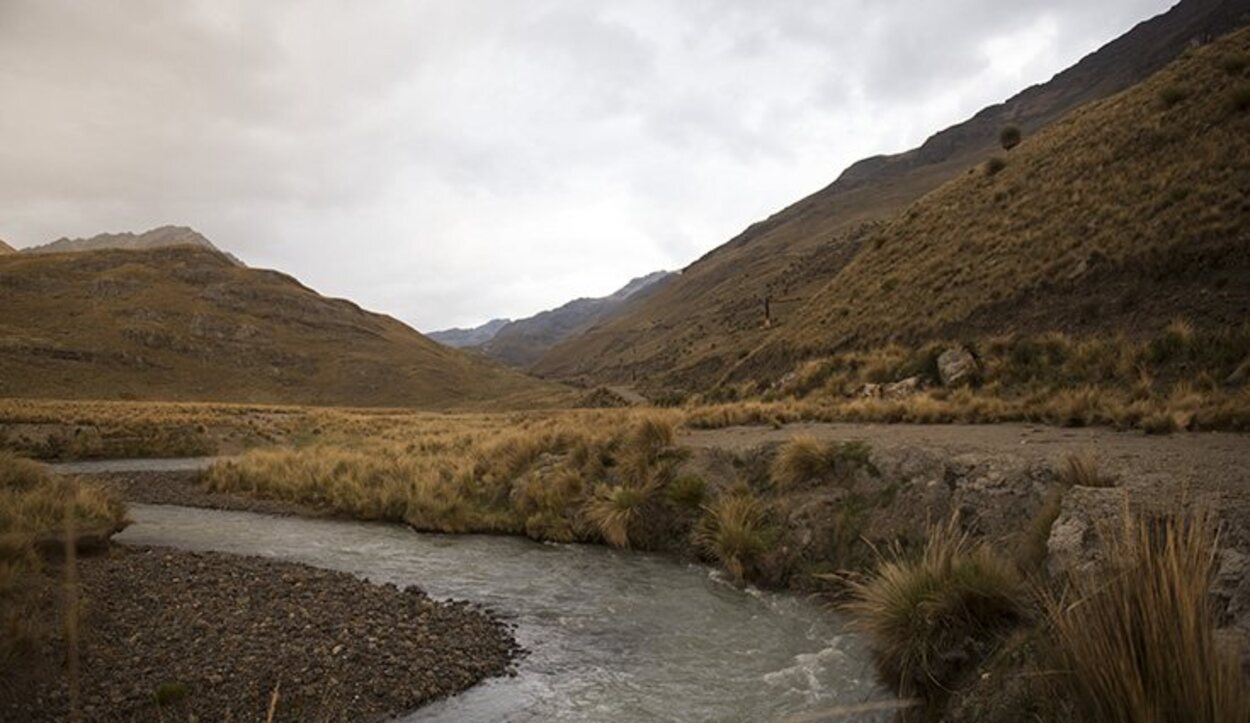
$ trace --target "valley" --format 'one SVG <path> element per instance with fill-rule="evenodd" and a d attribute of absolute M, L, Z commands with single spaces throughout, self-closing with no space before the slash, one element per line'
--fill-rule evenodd
<path fill-rule="evenodd" d="M 625 286 L 517 319 L 518 300 L 563 268 L 554 262 L 529 280 L 509 227 L 490 216 L 491 239 L 440 243 L 441 227 L 395 241 L 394 269 L 369 269 L 371 245 L 299 246 L 310 279 L 331 264 L 388 314 L 324 295 L 287 273 L 246 263 L 290 250 L 290 238 L 239 240 L 237 220 L 250 212 L 238 201 L 207 218 L 223 236 L 179 224 L 0 247 L 0 720 L 853 721 L 1250 723 L 1250 55 L 1250 5 L 1244 0 L 1181 0 L 1053 76 L 932 135 L 915 149 L 854 162 L 829 185 L 759 221 L 678 271 L 664 271 L 646 242 L 615 258 Z M 575 199 L 566 183 L 617 188 L 611 165 L 583 178 L 493 178 L 457 206 L 456 184 L 501 162 L 506 134 L 491 124 L 492 153 L 425 140 L 394 145 L 441 162 L 438 192 L 404 200 L 404 214 L 436 210 L 448 228 L 509 209 L 505 188 Z M 284 177 L 325 220 L 367 193 L 349 161 L 333 155 L 336 183 Z M 425 91 L 421 79 L 389 88 L 389 95 L 326 146 L 367 138 L 388 148 L 389 105 Z M 473 291 L 446 309 L 412 304 L 460 287 L 438 269 L 461 269 Z M 595 206 L 544 216 L 539 251 Z M 684 148 L 728 142 L 682 135 L 668 116 L 663 142 Z M 492 305 L 487 323 L 422 332 Z M 641 108 L 637 88 L 624 81 L 608 107 Z M 517 277 L 487 289 L 493 264 L 518 266 Z M 596 129 L 619 134 L 639 119 L 616 117 Z M 351 227 L 302 224 L 310 239 Z M 370 229 L 399 228 L 382 211 Z"/>

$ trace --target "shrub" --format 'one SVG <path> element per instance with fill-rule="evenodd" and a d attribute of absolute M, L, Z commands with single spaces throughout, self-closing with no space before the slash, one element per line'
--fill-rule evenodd
<path fill-rule="evenodd" d="M 1009 151 L 1020 143 L 1022 139 L 1022 133 L 1019 127 L 1014 125 L 1009 125 L 1002 128 L 999 134 L 999 140 L 1001 147 L 1005 150 Z"/>
<path fill-rule="evenodd" d="M 983 174 L 987 177 L 991 177 L 997 174 L 1006 168 L 1007 164 L 1006 160 L 998 156 L 994 156 L 985 161 L 983 168 Z"/>
<path fill-rule="evenodd" d="M 1117 485 L 1117 481 L 1113 476 L 1104 475 L 1099 471 L 1096 457 L 1092 449 L 1076 454 L 1072 454 L 1067 457 L 1064 467 L 1060 474 L 1061 482 L 1068 486 L 1097 487 L 1113 487 Z"/>
<path fill-rule="evenodd" d="M 1070 601 L 1051 598 L 1046 607 L 1066 673 L 1060 680 L 1069 698 L 1078 705 L 1086 720 L 1112 723 L 1182 721 L 1209 723 L 1250 720 L 1250 688 L 1246 687 L 1235 662 L 1217 646 L 1214 633 L 1216 624 L 1208 595 L 1216 560 L 1215 530 L 1204 515 L 1155 521 L 1126 522 L 1123 533 L 1108 541 L 1109 564 L 1103 575 L 1073 575 L 1068 581 L 1075 598 Z"/>
<path fill-rule="evenodd" d="M 880 673 L 902 696 L 918 695 L 929 700 L 939 698 L 963 672 L 985 655 L 996 640 L 1020 621 L 1024 614 L 1025 586 L 1014 565 L 994 555 L 987 546 L 973 546 L 965 533 L 958 532 L 955 519 L 946 525 L 933 527 L 919 560 L 904 560 L 897 551 L 892 559 L 882 559 L 874 575 L 851 584 L 852 600 L 847 606 L 858 628 L 867 634 Z"/>
<path fill-rule="evenodd" d="M 676 508 L 688 511 L 698 510 L 702 506 L 706 493 L 706 482 L 698 475 L 689 474 L 678 477 L 671 482 L 668 489 L 668 499 Z"/>
<path fill-rule="evenodd" d="M 743 493 L 735 493 L 719 497 L 707 507 L 694 532 L 693 540 L 696 546 L 714 559 L 733 576 L 735 581 L 741 583 L 753 569 L 760 555 L 767 547 L 764 506 L 756 497 Z"/>
<path fill-rule="evenodd" d="M 1230 106 L 1234 111 L 1242 112 L 1250 110 L 1250 85 L 1241 85 L 1230 91 L 1229 102 Z"/>

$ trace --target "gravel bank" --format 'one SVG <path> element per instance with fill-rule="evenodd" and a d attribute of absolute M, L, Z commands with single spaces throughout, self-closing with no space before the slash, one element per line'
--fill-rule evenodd
<path fill-rule="evenodd" d="M 329 513 L 307 506 L 285 501 L 260 499 L 234 494 L 208 491 L 200 481 L 200 471 L 134 471 L 130 472 L 110 472 L 85 475 L 94 481 L 116 490 L 125 501 L 136 503 L 177 505 L 181 506 L 254 512 L 279 515 L 322 516 Z"/>
<path fill-rule="evenodd" d="M 256 558 L 115 546 L 111 555 L 79 560 L 83 617 L 80 706 L 84 720 L 264 720 L 273 690 L 279 690 L 278 720 L 376 720 L 409 711 L 426 702 L 462 691 L 484 678 L 509 673 L 511 660 L 520 652 L 506 625 L 487 612 L 459 602 L 434 602 L 418 589 L 372 584 L 348 574 Z M 27 660 L 0 662 L 0 720 L 67 720 L 69 704 L 64 635 L 56 634 Z M 61 630 L 60 570 L 53 568 L 41 579 L 47 628 Z M 156 704 L 158 690 L 167 698 L 163 708 Z"/>

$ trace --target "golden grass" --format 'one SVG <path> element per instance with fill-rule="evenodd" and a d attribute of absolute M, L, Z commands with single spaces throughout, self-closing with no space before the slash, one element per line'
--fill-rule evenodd
<path fill-rule="evenodd" d="M 125 526 L 125 507 L 114 495 L 78 479 L 51 475 L 43 466 L 0 450 L 0 633 L 0 659 L 8 659 L 24 650 L 43 632 L 34 622 L 39 617 L 31 614 L 30 577 L 41 567 L 39 548 L 75 547 L 83 536 L 104 540 Z"/>
<path fill-rule="evenodd" d="M 852 601 L 847 604 L 857 627 L 868 636 L 880 673 L 901 695 L 939 698 L 988 651 L 989 647 L 1004 633 L 1020 621 L 1025 612 L 1025 585 L 1013 564 L 996 556 L 988 547 L 973 544 L 952 519 L 947 525 L 931 527 L 923 552 L 918 559 L 907 559 L 898 554 L 882 560 L 874 574 L 852 584 Z"/>
<path fill-rule="evenodd" d="M 765 504 L 753 495 L 742 491 L 736 491 L 718 497 L 707 506 L 694 531 L 693 540 L 696 546 L 727 570 L 738 583 L 744 581 L 769 544 Z"/>
<path fill-rule="evenodd" d="M 770 479 L 779 489 L 792 488 L 807 483 L 834 480 L 848 486 L 854 484 L 856 472 L 863 467 L 875 473 L 876 469 L 872 466 L 870 448 L 862 442 L 823 442 L 809 436 L 797 436 L 786 442 L 781 448 L 770 469 Z"/>
<path fill-rule="evenodd" d="M 1102 576 L 1074 576 L 1069 582 L 1073 594 L 1065 599 L 1051 599 L 1046 608 L 1066 671 L 1061 680 L 1064 692 L 1077 703 L 1086 720 L 1110 723 L 1163 723 L 1168 722 L 1225 723 L 1250 721 L 1250 690 L 1234 659 L 1217 645 L 1214 634 L 1216 625 L 1208 593 L 1214 572 L 1217 547 L 1213 523 L 1203 515 L 1156 520 L 1140 519 L 1128 523 L 1122 533 L 1108 545 L 1110 567 Z"/>
<path fill-rule="evenodd" d="M 614 486 L 604 484 L 596 487 L 594 495 L 586 504 L 586 517 L 607 543 L 615 547 L 629 548 L 631 529 L 637 526 L 644 513 L 644 509 L 655 493 L 655 486 L 648 484 L 629 484 Z"/>
<path fill-rule="evenodd" d="M 1115 477 L 1103 474 L 1099 469 L 1097 458 L 1093 450 L 1087 450 L 1068 456 L 1060 472 L 1060 481 L 1067 486 L 1100 487 L 1115 487 L 1119 482 Z"/>

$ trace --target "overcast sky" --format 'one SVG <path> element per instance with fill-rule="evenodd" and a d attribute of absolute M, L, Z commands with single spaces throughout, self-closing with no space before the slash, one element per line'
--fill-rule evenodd
<path fill-rule="evenodd" d="M 906 150 L 932 133 L 1059 71 L 1140 21 L 1167 9 L 1171 0 L 771 0 L 498 0 L 359 2 L 108 0 L 0 0 L 0 237 L 19 247 L 107 231 L 143 230 L 162 224 L 190 225 L 252 265 L 282 269 L 320 291 L 395 315 L 422 330 L 528 315 L 578 296 L 606 294 L 644 272 L 682 267 L 752 223 L 832 181 L 850 162 L 873 154 Z"/>

